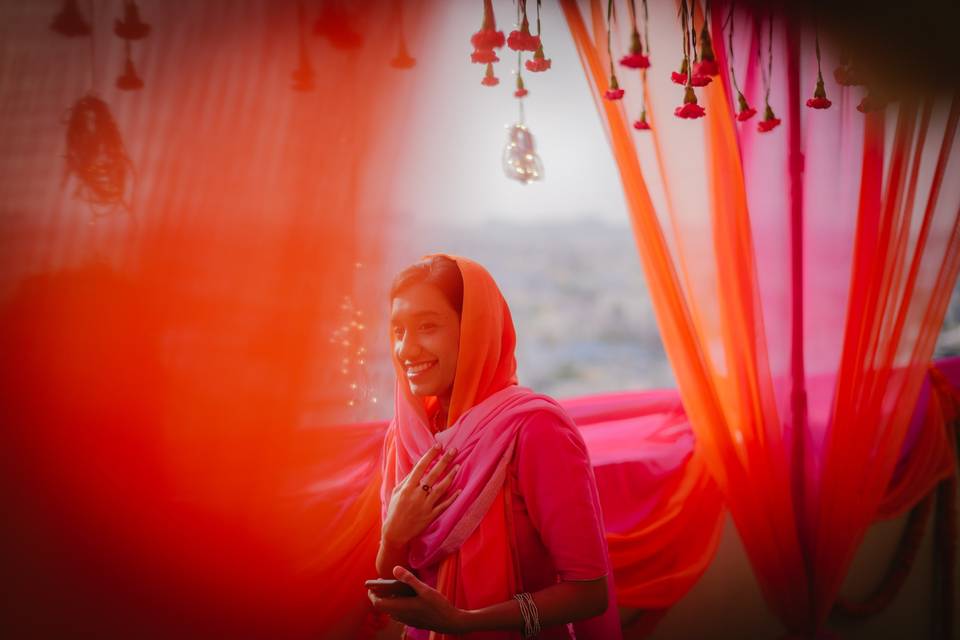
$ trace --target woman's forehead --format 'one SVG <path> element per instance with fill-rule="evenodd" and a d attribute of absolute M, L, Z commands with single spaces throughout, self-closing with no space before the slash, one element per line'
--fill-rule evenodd
<path fill-rule="evenodd" d="M 444 316 L 455 312 L 440 290 L 433 286 L 425 284 L 416 284 L 404 289 L 393 298 L 391 308 L 391 319 L 395 321 L 403 319 L 418 319 L 425 316 Z"/>

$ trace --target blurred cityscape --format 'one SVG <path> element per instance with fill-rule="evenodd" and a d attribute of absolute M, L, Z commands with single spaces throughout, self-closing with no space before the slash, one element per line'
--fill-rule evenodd
<path fill-rule="evenodd" d="M 517 332 L 518 375 L 521 384 L 559 398 L 623 390 L 656 389 L 676 384 L 662 345 L 630 227 L 609 222 L 584 220 L 580 221 L 520 223 L 496 221 L 474 226 L 425 226 L 412 235 L 417 246 L 392 247 L 393 253 L 386 261 L 393 271 L 432 251 L 466 255 L 487 267 L 501 288 L 511 308 Z M 385 341 L 370 340 L 368 365 L 363 382 L 367 389 L 355 415 L 358 420 L 387 418 L 392 410 L 393 374 Z M 954 292 L 934 357 L 960 355 L 960 288 Z M 371 311 L 384 317 L 373 319 L 371 337 L 387 335 L 380 323 L 385 319 L 385 309 Z M 366 283 L 382 289 L 385 300 L 388 283 Z"/>

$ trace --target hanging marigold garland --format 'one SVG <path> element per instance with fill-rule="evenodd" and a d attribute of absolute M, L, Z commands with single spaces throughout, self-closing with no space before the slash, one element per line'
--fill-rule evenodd
<path fill-rule="evenodd" d="M 728 39 L 727 56 L 732 85 L 736 91 L 738 104 L 737 120 L 742 122 L 750 119 L 757 113 L 756 109 L 750 106 L 738 84 L 735 73 L 734 52 L 734 12 L 735 2 L 731 2 L 725 24 Z"/>
<path fill-rule="evenodd" d="M 815 25 L 815 50 L 817 62 L 818 74 L 816 85 L 813 97 L 807 100 L 806 106 L 816 109 L 826 109 L 830 107 L 832 103 L 827 97 L 825 90 L 821 67 L 821 54 L 819 42 L 819 30 L 817 25 Z"/>
<path fill-rule="evenodd" d="M 409 53 L 403 25 L 403 12 L 402 10 L 403 0 L 396 0 L 395 22 L 397 26 L 398 36 L 398 47 L 397 52 L 390 62 L 390 66 L 396 69 L 403 70 L 411 69 L 415 66 L 416 61 Z"/>
<path fill-rule="evenodd" d="M 652 129 L 647 119 L 646 96 L 648 90 L 647 79 L 647 70 L 650 66 L 649 55 L 649 16 L 647 4 L 647 0 L 642 0 L 644 16 L 644 37 L 642 43 L 638 32 L 636 12 L 634 0 L 630 0 L 629 4 L 633 25 L 630 55 L 621 58 L 621 64 L 628 67 L 641 69 L 641 110 L 640 117 L 633 124 L 634 129 L 642 131 Z"/>
<path fill-rule="evenodd" d="M 612 25 L 614 18 L 614 4 L 613 0 L 608 0 L 608 4 L 606 17 L 607 29 L 607 49 L 610 71 L 610 78 L 609 85 L 603 96 L 608 100 L 618 100 L 622 99 L 625 92 L 619 85 L 614 66 L 611 42 Z"/>
<path fill-rule="evenodd" d="M 681 0 L 679 12 L 683 38 L 683 61 L 681 65 L 681 71 L 689 71 L 691 67 L 691 50 L 695 51 L 695 34 L 692 23 L 692 13 L 688 5 L 688 0 Z M 674 113 L 676 117 L 687 119 L 695 119 L 705 116 L 705 109 L 699 105 L 694 89 L 693 74 L 685 72 L 684 77 L 685 90 L 682 105 L 675 109 Z M 672 75 L 672 79 L 676 82 L 676 78 Z"/>
<path fill-rule="evenodd" d="M 762 133 L 769 132 L 781 124 L 781 120 L 775 116 L 769 102 L 769 97 L 771 89 L 772 77 L 772 57 L 773 13 L 769 10 L 768 15 L 767 59 L 766 69 L 764 69 L 762 54 L 762 46 L 758 48 L 758 53 L 759 63 L 764 89 L 764 99 L 765 107 L 763 120 L 758 123 L 758 131 Z"/>
<path fill-rule="evenodd" d="M 125 60 L 123 73 L 117 77 L 115 84 L 119 89 L 129 91 L 143 89 L 144 83 L 133 62 L 131 52 L 132 48 L 131 43 L 145 38 L 149 35 L 151 27 L 141 19 L 138 5 L 132 0 L 126 0 L 124 4 L 124 19 L 115 19 L 114 30 L 115 34 L 125 41 Z"/>
<path fill-rule="evenodd" d="M 541 0 L 537 0 L 537 39 L 538 45 L 533 57 L 531 60 L 526 61 L 525 66 L 528 71 L 539 73 L 549 70 L 552 64 L 552 60 L 545 57 L 542 40 L 541 21 L 540 15 L 541 9 Z"/>
<path fill-rule="evenodd" d="M 700 35 L 700 60 L 693 67 L 694 74 L 704 76 L 710 77 L 719 75 L 719 68 L 715 57 L 715 53 L 712 46 L 712 41 L 709 29 L 711 10 L 711 5 L 710 0 L 705 0 L 704 18 Z"/>
<path fill-rule="evenodd" d="M 495 86 L 499 84 L 499 80 L 494 73 L 492 64 L 500 60 L 494 50 L 504 47 L 505 39 L 503 32 L 496 29 L 496 22 L 492 4 L 492 0 L 484 0 L 483 7 L 483 16 L 481 28 L 470 37 L 474 50 L 471 56 L 471 62 L 479 64 L 486 64 L 484 76 L 480 83 L 486 86 Z"/>

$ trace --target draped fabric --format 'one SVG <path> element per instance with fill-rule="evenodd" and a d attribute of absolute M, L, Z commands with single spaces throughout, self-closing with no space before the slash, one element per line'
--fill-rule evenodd
<path fill-rule="evenodd" d="M 140 2 L 141 16 L 152 27 L 148 37 L 132 44 L 131 56 L 145 84 L 140 91 L 122 91 L 114 84 L 125 60 L 124 42 L 114 34 L 114 21 L 123 19 L 123 2 L 4 3 L 0 49 L 0 133 L 5 141 L 0 174 L 0 339 L 3 343 L 0 490 L 7 509 L 2 564 L 18 583 L 2 603 L 6 628 L 18 636 L 165 637 L 304 637 L 323 632 L 341 638 L 367 614 L 363 580 L 371 577 L 369 549 L 378 537 L 379 495 L 369 482 L 375 471 L 384 429 L 360 425 L 319 430 L 315 426 L 363 421 L 339 362 L 348 354 L 357 372 L 356 353 L 331 340 L 343 326 L 380 312 L 384 304 L 373 284 L 387 281 L 378 264 L 386 242 L 371 217 L 389 211 L 385 170 L 405 141 L 403 128 L 417 71 L 392 69 L 398 26 L 395 3 L 364 3 L 324 18 L 312 3 L 301 26 L 296 4 L 253 0 L 188 3 Z M 91 93 L 108 106 L 129 160 L 127 210 L 90 205 L 76 176 L 64 170 L 70 109 Z M 67 38 L 49 28 L 64 4 L 77 7 L 93 35 Z M 404 5 L 404 23 L 411 41 L 433 25 L 421 2 Z M 294 91 L 291 75 L 301 65 L 300 34 L 313 75 L 311 91 Z M 390 100 L 369 100 L 371 86 Z"/>
<path fill-rule="evenodd" d="M 115 88 L 125 44 L 114 35 L 115 4 L 91 3 L 5 3 L 0 44 L 0 137 L 5 144 L 0 175 L 0 384 L 0 496 L 7 509 L 1 563 L 16 580 L 0 607 L 17 636 L 168 637 L 368 637 L 376 631 L 362 582 L 373 575 L 380 520 L 379 461 L 386 424 L 361 422 L 342 361 L 362 362 L 364 320 L 383 308 L 380 221 L 390 217 L 389 179 L 405 135 L 414 71 L 390 68 L 402 23 L 412 44 L 431 31 L 436 4 L 405 1 L 402 22 L 393 3 L 338 3 L 349 10 L 314 21 L 299 25 L 296 4 L 255 0 L 141 4 L 152 31 L 131 53 L 146 83 L 139 93 Z M 852 109 L 860 90 L 828 86 L 835 108 L 816 114 L 798 106 L 813 77 L 809 35 L 776 23 L 773 103 L 785 124 L 767 136 L 730 121 L 731 90 L 719 79 L 701 94 L 707 121 L 679 122 L 671 114 L 681 94 L 660 72 L 680 57 L 673 31 L 655 31 L 648 97 L 653 136 L 634 140 L 624 110 L 638 111 L 639 78 L 621 75 L 628 104 L 602 103 L 599 109 L 620 169 L 641 260 L 679 390 L 578 398 L 561 403 L 580 428 L 595 465 L 619 602 L 631 608 L 664 610 L 685 595 L 714 557 L 725 508 L 730 508 L 770 605 L 792 629 L 820 625 L 866 524 L 901 513 L 955 467 L 946 430 L 957 409 L 958 361 L 943 364 L 925 392 L 921 380 L 957 269 L 957 198 L 956 107 L 918 99 L 865 117 Z M 108 105 L 129 157 L 129 211 L 95 212 L 63 161 L 70 108 L 92 92 Z M 589 4 L 589 29 L 576 2 L 561 2 L 592 86 L 606 86 L 602 5 Z M 761 90 L 757 17 L 737 14 L 734 60 L 749 99 L 757 106 Z M 94 29 L 91 37 L 65 38 L 47 29 L 58 4 L 77 4 Z M 313 62 L 313 91 L 294 92 L 289 85 L 302 53 Z M 651 2 L 657 23 L 674 24 L 673 7 Z M 717 2 L 712 19 L 716 34 L 726 7 Z M 725 38 L 713 37 L 723 67 Z M 635 152 L 647 144 L 654 164 Z M 827 47 L 825 70 L 837 59 Z"/>
<path fill-rule="evenodd" d="M 646 87 L 620 70 L 620 84 L 628 90 L 625 103 L 600 100 L 609 74 L 604 6 L 596 0 L 586 3 L 563 0 L 563 9 L 617 160 L 641 258 L 665 346 L 706 467 L 721 489 L 768 604 L 790 631 L 811 632 L 822 626 L 867 525 L 885 512 L 884 500 L 957 273 L 959 188 L 943 181 L 960 159 L 954 149 L 958 104 L 910 97 L 866 117 L 854 109 L 858 89 L 827 86 L 836 103 L 827 113 L 802 108 L 801 88 L 817 78 L 810 33 L 775 19 L 770 101 L 784 124 L 770 133 L 757 133 L 754 121 L 736 125 L 729 77 L 725 73 L 698 92 L 708 116 L 696 122 L 673 117 L 683 89 L 669 83 L 667 67 L 680 56 L 680 29 L 651 31 L 650 49 L 656 65 Z M 734 63 L 748 101 L 762 109 L 763 92 L 757 52 L 767 49 L 765 16 L 748 16 L 742 10 L 735 16 Z M 721 70 L 729 59 L 721 27 L 730 5 L 712 2 L 711 28 Z M 638 112 L 642 92 L 652 130 L 638 138 L 628 129 L 625 111 Z M 672 24 L 671 8 L 651 4 L 652 23 Z M 914 468 L 926 477 L 912 488 L 929 487 L 944 467 Z M 657 158 L 654 166 L 641 166 L 638 147 Z M 628 27 L 623 20 L 613 41 L 627 42 Z M 835 53 L 826 48 L 824 71 L 836 66 Z M 891 499 L 900 509 L 923 494 Z M 580 7 L 586 8 L 593 30 L 585 24 Z"/>

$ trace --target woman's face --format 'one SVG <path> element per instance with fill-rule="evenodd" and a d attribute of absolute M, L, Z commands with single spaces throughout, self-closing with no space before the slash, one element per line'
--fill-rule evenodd
<path fill-rule="evenodd" d="M 405 288 L 393 298 L 391 312 L 391 323 L 394 355 L 397 359 L 413 394 L 419 396 L 433 396 L 444 397 L 449 400 L 456 372 L 460 333 L 460 317 L 438 288 L 429 284 L 419 283 Z"/>

